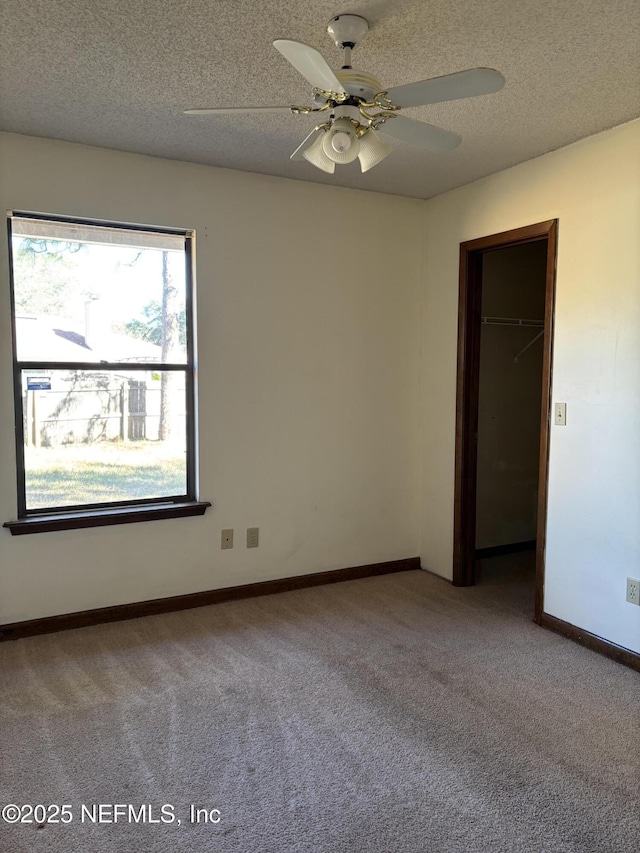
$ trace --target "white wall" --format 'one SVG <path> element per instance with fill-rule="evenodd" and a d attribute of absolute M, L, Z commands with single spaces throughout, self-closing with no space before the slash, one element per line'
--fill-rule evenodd
<path fill-rule="evenodd" d="M 0 137 L 0 188 L 3 208 L 197 229 L 197 303 L 199 336 L 200 496 L 215 504 L 204 517 L 15 537 L 0 528 L 0 623 L 418 555 L 419 538 L 419 351 L 423 229 L 422 202 L 224 170 L 3 133 Z M 2 238 L 0 264 L 0 418 L 0 521 L 16 518 L 7 242 Z M 248 551 L 243 544 L 247 526 L 260 526 L 260 548 Z M 220 551 L 220 529 L 236 529 L 236 548 Z"/>
<path fill-rule="evenodd" d="M 544 611 L 632 650 L 640 652 L 640 609 L 625 602 L 625 578 L 640 573 L 640 122 L 636 121 L 590 138 L 432 200 L 426 203 L 426 265 L 423 334 L 423 462 L 421 556 L 424 567 L 450 578 L 452 566 L 456 362 L 459 243 L 463 241 L 558 217 L 559 221 L 555 346 L 553 364 L 553 400 L 567 402 L 567 427 L 552 427 Z"/>

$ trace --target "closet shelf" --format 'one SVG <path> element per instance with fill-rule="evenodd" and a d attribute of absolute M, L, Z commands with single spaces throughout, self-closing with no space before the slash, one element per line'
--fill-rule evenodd
<path fill-rule="evenodd" d="M 482 324 L 491 325 L 520 326 L 535 328 L 544 328 L 544 320 L 526 319 L 515 318 L 495 317 L 487 317 L 481 317 Z"/>
<path fill-rule="evenodd" d="M 487 325 L 517 326 L 529 328 L 535 328 L 541 330 L 533 339 L 514 356 L 514 363 L 518 363 L 520 356 L 525 352 L 539 339 L 544 335 L 544 320 L 516 318 L 496 317 L 485 316 L 487 317 L 481 317 L 482 324 Z"/>

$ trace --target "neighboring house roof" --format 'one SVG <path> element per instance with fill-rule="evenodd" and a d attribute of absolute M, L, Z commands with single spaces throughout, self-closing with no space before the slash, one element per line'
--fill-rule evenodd
<path fill-rule="evenodd" d="M 83 333 L 77 330 L 77 322 L 55 317 L 16 316 L 16 330 L 18 359 L 22 361 L 65 361 L 105 362 L 132 361 L 159 362 L 161 359 L 161 347 L 137 338 L 108 332 L 102 333 L 92 347 L 88 345 Z"/>

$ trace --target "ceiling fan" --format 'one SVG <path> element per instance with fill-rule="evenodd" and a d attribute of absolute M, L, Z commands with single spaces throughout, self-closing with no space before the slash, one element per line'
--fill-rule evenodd
<path fill-rule="evenodd" d="M 369 29 L 369 23 L 359 15 L 344 14 L 333 17 L 326 29 L 338 48 L 344 51 L 343 67 L 335 73 L 317 50 L 300 42 L 284 39 L 274 40 L 273 45 L 306 79 L 313 86 L 312 107 L 283 106 L 210 108 L 185 110 L 186 116 L 246 112 L 287 112 L 297 114 L 325 114 L 328 120 L 318 124 L 291 155 L 292 160 L 305 159 L 324 172 L 334 173 L 336 164 L 350 163 L 358 157 L 362 172 L 368 171 L 391 152 L 391 147 L 379 137 L 378 131 L 434 152 L 446 152 L 458 146 L 462 140 L 456 133 L 401 115 L 402 109 L 498 92 L 505 85 L 504 77 L 497 71 L 487 68 L 475 68 L 385 90 L 376 78 L 365 72 L 354 70 L 351 65 L 351 52 Z"/>

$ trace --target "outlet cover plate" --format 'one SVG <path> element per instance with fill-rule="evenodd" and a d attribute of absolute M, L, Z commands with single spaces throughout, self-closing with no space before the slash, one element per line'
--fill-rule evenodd
<path fill-rule="evenodd" d="M 247 535 L 246 548 L 257 548 L 259 545 L 259 528 L 257 527 L 247 528 Z"/>
<path fill-rule="evenodd" d="M 626 594 L 626 601 L 636 605 L 640 605 L 640 579 L 628 577 L 627 579 Z"/>
<path fill-rule="evenodd" d="M 554 404 L 555 420 L 555 425 L 560 426 L 566 426 L 566 403 L 562 402 L 558 402 Z"/>

